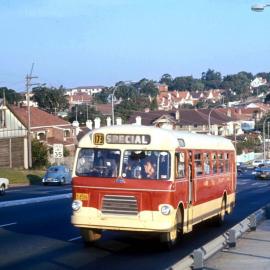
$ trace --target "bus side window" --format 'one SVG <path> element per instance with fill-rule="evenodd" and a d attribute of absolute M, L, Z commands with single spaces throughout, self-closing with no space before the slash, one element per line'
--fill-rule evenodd
<path fill-rule="evenodd" d="M 175 164 L 176 178 L 181 178 L 185 177 L 185 154 L 181 152 L 182 153 L 176 153 L 175 156 Z"/>
<path fill-rule="evenodd" d="M 207 153 L 203 153 L 204 163 L 204 173 L 205 175 L 209 175 L 210 173 L 210 165 L 209 154 Z"/>
<path fill-rule="evenodd" d="M 217 157 L 216 153 L 212 153 L 211 156 L 212 154 L 212 161 L 213 173 L 216 174 L 217 172 Z"/>
<path fill-rule="evenodd" d="M 195 153 L 195 168 L 196 176 L 201 176 L 203 171 L 202 170 L 202 166 L 201 153 L 197 153 L 199 152 Z"/>
<path fill-rule="evenodd" d="M 218 154 L 219 160 L 219 173 L 224 173 L 224 165 L 223 154 L 221 153 Z"/>
<path fill-rule="evenodd" d="M 229 153 L 225 153 L 224 155 L 225 163 L 225 171 L 228 172 L 230 171 L 229 160 Z"/>

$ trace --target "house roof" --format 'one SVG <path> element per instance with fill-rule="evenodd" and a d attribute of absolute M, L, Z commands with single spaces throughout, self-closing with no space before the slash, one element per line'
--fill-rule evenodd
<path fill-rule="evenodd" d="M 59 117 L 52 114 L 46 112 L 38 108 L 32 107 L 30 107 L 30 114 L 31 126 L 32 128 L 46 126 L 46 127 L 51 126 L 71 126 L 71 123 L 68 122 Z M 28 116 L 27 107 L 20 107 L 12 105 L 9 105 L 9 108 L 14 114 L 21 123 L 26 127 L 28 127 Z"/>
<path fill-rule="evenodd" d="M 203 109 L 199 110 L 189 109 L 181 109 L 179 110 L 180 114 L 180 119 L 176 121 L 178 125 L 195 125 L 193 124 L 202 125 L 208 125 L 208 121 L 209 117 L 210 109 Z M 175 114 L 176 110 L 166 111 L 158 110 L 160 111 L 140 112 L 134 112 L 130 118 L 128 122 L 131 123 L 135 123 L 136 121 L 136 116 L 141 116 L 141 119 L 142 125 L 153 125 L 154 122 L 159 118 L 165 115 L 167 115 L 174 118 L 175 120 Z M 231 117 L 229 117 L 225 114 L 216 110 L 212 110 L 211 115 L 211 124 L 216 124 L 221 125 L 227 122 L 234 121 L 235 119 Z"/>
<path fill-rule="evenodd" d="M 108 104 L 98 104 L 95 106 L 97 111 L 98 111 L 105 115 L 112 115 L 112 106 L 109 102 Z"/>

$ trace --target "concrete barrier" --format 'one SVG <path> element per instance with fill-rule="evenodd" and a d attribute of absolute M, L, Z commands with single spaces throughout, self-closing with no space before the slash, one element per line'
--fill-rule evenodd
<path fill-rule="evenodd" d="M 203 269 L 204 265 L 204 261 L 211 257 L 216 253 L 224 248 L 228 248 L 235 247 L 237 239 L 244 233 L 250 230 L 255 230 L 258 223 L 267 217 L 267 213 L 270 213 L 270 205 L 268 205 L 258 210 L 236 225 L 223 234 L 198 249 L 194 250 L 191 254 L 187 256 L 169 268 L 171 270 L 176 270 L 197 269 L 195 270 Z"/>

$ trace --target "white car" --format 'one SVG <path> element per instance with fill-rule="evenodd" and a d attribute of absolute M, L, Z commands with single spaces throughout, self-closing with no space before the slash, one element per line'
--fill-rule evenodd
<path fill-rule="evenodd" d="M 257 167 L 265 162 L 263 161 L 265 160 L 254 160 L 252 164 L 253 167 Z"/>
<path fill-rule="evenodd" d="M 4 195 L 5 194 L 5 190 L 7 189 L 9 184 L 9 180 L 6 178 L 0 178 L 0 195 Z"/>

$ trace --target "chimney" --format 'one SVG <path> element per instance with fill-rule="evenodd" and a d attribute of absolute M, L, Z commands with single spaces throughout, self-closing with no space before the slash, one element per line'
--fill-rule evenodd
<path fill-rule="evenodd" d="M 90 130 L 92 130 L 93 124 L 92 120 L 87 120 L 86 123 L 86 127 Z"/>
<path fill-rule="evenodd" d="M 107 126 L 111 126 L 111 117 L 108 117 L 106 118 Z"/>
<path fill-rule="evenodd" d="M 141 125 L 141 116 L 137 116 L 136 119 L 136 123 L 137 125 Z"/>
<path fill-rule="evenodd" d="M 227 111 L 227 116 L 230 117 L 232 116 L 231 111 L 229 108 Z"/>
<path fill-rule="evenodd" d="M 175 113 L 175 118 L 178 122 L 180 119 L 180 113 L 178 109 Z"/>
<path fill-rule="evenodd" d="M 117 117 L 116 120 L 116 125 L 122 125 L 122 121 L 121 117 Z"/>
<path fill-rule="evenodd" d="M 149 108 L 145 108 L 144 111 L 147 113 L 149 113 L 150 109 Z"/>
<path fill-rule="evenodd" d="M 100 128 L 100 124 L 101 120 L 99 117 L 96 117 L 94 120 L 95 129 Z"/>

